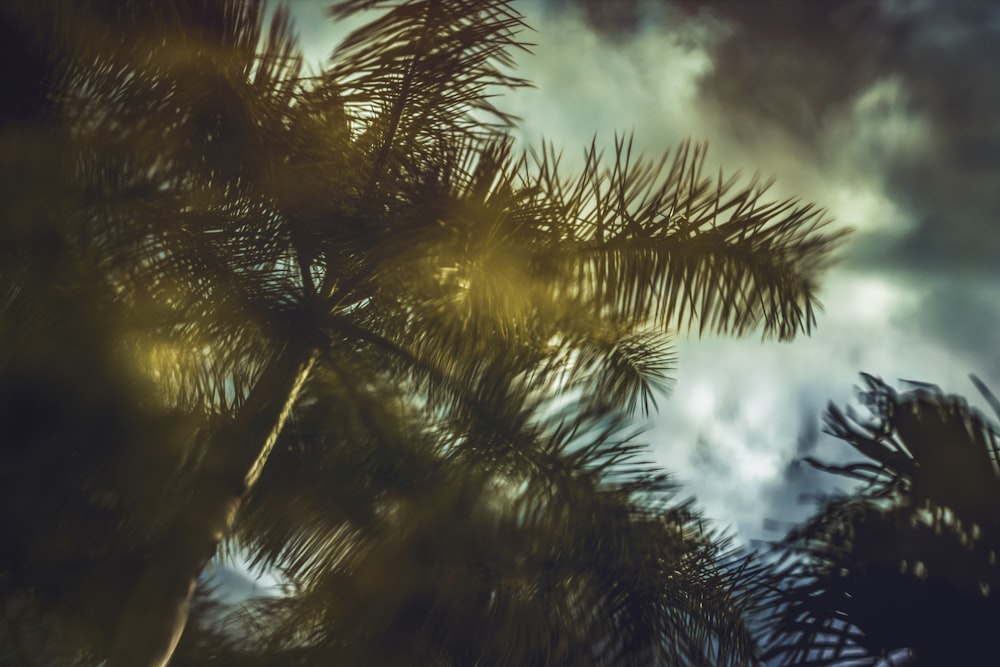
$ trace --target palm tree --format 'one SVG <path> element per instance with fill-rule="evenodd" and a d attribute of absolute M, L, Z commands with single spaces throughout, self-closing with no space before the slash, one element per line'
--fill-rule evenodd
<path fill-rule="evenodd" d="M 445 460 L 505 466 L 531 432 L 537 449 L 539 402 L 527 398 L 563 383 L 619 408 L 648 410 L 665 371 L 669 328 L 790 338 L 814 324 L 817 278 L 840 234 L 826 232 L 821 211 L 792 201 L 763 202 L 763 186 L 703 176 L 704 149 L 686 144 L 654 163 L 633 154 L 631 141 L 618 140 L 609 161 L 592 145 L 580 175 L 566 178 L 551 147 L 520 157 L 504 131 L 513 120 L 491 104 L 494 93 L 526 82 L 507 74 L 523 23 L 508 1 L 339 1 L 330 11 L 337 20 L 374 7 L 385 11 L 345 39 L 319 77 L 305 77 L 287 14 L 278 10 L 265 34 L 263 5 L 245 0 L 191 0 L 163 3 L 52 0 L 39 7 L 25 2 L 9 9 L 12 23 L 45 72 L 42 126 L 61 162 L 66 195 L 49 211 L 71 266 L 86 267 L 103 301 L 122 315 L 98 341 L 129 366 L 129 382 L 155 388 L 133 399 L 180 424 L 163 445 L 168 480 L 149 485 L 139 473 L 108 492 L 129 523 L 145 527 L 115 553 L 137 565 L 108 647 L 110 666 L 165 665 L 181 634 L 197 579 L 253 491 L 288 421 L 315 409 L 360 422 L 371 437 L 391 442 L 386 424 L 416 419 L 423 437 L 439 438 Z M 24 274 L 9 275 L 10 304 L 33 304 Z M 614 507 L 631 507 L 614 485 L 596 495 Z M 140 513 L 141 501 L 171 488 L 159 511 Z M 580 456 L 558 439 L 551 445 L 564 457 Z M 651 521 L 655 533 L 674 519 Z"/>
<path fill-rule="evenodd" d="M 871 420 L 845 414 L 832 405 L 826 417 L 827 429 L 866 457 L 862 462 L 834 466 L 810 460 L 820 469 L 861 480 L 864 485 L 852 496 L 833 499 L 802 527 L 791 532 L 781 546 L 791 558 L 781 575 L 787 578 L 770 601 L 775 623 L 770 654 L 788 665 L 874 665 L 887 656 L 905 657 L 910 665 L 987 665 L 996 661 L 991 633 L 1000 621 L 1000 606 L 995 595 L 1000 578 L 995 556 L 1000 547 L 1000 427 L 961 398 L 945 394 L 932 385 L 921 385 L 901 394 L 874 377 L 864 376 L 867 389 L 862 395 L 873 414 Z M 976 378 L 972 379 L 1000 416 L 1000 403 Z"/>
<path fill-rule="evenodd" d="M 613 484 L 602 478 L 614 459 L 638 451 L 614 419 L 593 414 L 586 420 L 564 414 L 536 427 L 549 432 L 544 444 L 523 442 L 533 462 L 509 460 L 503 468 L 465 457 L 443 455 L 434 437 L 401 447 L 398 439 L 381 445 L 372 439 L 331 442 L 329 428 L 313 432 L 326 446 L 321 466 L 298 447 L 286 450 L 279 441 L 268 470 L 237 524 L 237 540 L 249 535 L 254 551 L 277 563 L 293 590 L 290 596 L 259 600 L 232 620 L 239 648 L 208 646 L 213 658 L 204 659 L 205 646 L 182 647 L 174 658 L 178 665 L 224 664 L 216 655 L 235 664 L 287 665 L 412 663 L 417 664 L 746 664 L 753 648 L 742 622 L 742 599 L 729 591 L 736 578 L 728 569 L 726 550 L 698 527 L 690 508 L 666 503 L 666 479 L 633 462 L 634 472 Z M 573 456 L 562 450 L 574 428 L 588 451 Z M 331 419 L 328 411 L 316 409 L 310 422 Z M 299 431 L 287 442 L 300 444 Z M 308 428 L 291 422 L 286 430 Z M 281 473 L 269 479 L 272 464 Z"/>
<path fill-rule="evenodd" d="M 739 555 L 707 531 L 689 505 L 674 503 L 666 476 L 636 459 L 643 449 L 625 429 L 625 415 L 597 406 L 572 405 L 539 413 L 522 392 L 510 393 L 490 410 L 490 417 L 508 426 L 501 432 L 490 426 L 441 425 L 421 433 L 420 419 L 380 420 L 382 431 L 373 435 L 359 416 L 354 424 L 332 406 L 345 399 L 342 385 L 333 383 L 330 396 L 306 405 L 291 418 L 265 472 L 238 520 L 234 539 L 283 573 L 291 594 L 257 601 L 236 621 L 248 636 L 235 664 L 524 664 L 748 664 L 754 646 L 745 624 Z M 206 664 L 191 656 L 185 664 Z M 348 411 L 363 416 L 363 406 Z"/>

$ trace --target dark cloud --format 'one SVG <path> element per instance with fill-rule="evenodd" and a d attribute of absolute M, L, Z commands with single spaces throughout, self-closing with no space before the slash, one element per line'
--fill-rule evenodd
<path fill-rule="evenodd" d="M 679 15 L 713 19 L 729 26 L 729 37 L 720 43 L 714 55 L 715 70 L 701 82 L 705 98 L 720 107 L 742 131 L 752 131 L 756 127 L 775 124 L 806 139 L 815 134 L 825 115 L 843 103 L 878 74 L 883 59 L 879 57 L 893 40 L 872 25 L 879 9 L 869 1 L 813 0 L 804 3 L 785 0 L 633 0 L 626 2 L 608 2 L 600 0 L 546 0 L 545 5 L 556 10 L 578 7 L 593 30 L 609 38 L 619 40 L 649 29 L 670 30 Z"/>
<path fill-rule="evenodd" d="M 967 371 L 974 372 L 995 389 L 1000 389 L 1000 281 L 975 280 L 966 276 L 957 275 L 933 281 L 929 281 L 923 301 L 925 307 L 916 316 L 915 323 L 927 336 L 942 342 L 950 349 L 955 351 L 955 363 L 967 362 Z"/>
<path fill-rule="evenodd" d="M 644 9 L 638 0 L 619 0 L 612 2 L 604 0 L 543 0 L 543 4 L 552 11 L 564 11 L 569 8 L 579 8 L 582 12 L 586 23 L 599 32 L 607 37 L 615 39 L 624 39 L 642 28 L 646 18 Z"/>
<path fill-rule="evenodd" d="M 899 45 L 894 59 L 910 91 L 914 105 L 931 121 L 933 147 L 925 160 L 892 164 L 886 181 L 887 191 L 915 223 L 909 233 L 898 239 L 874 239 L 873 247 L 857 258 L 904 275 L 924 292 L 924 300 L 914 325 L 956 351 L 956 359 L 971 358 L 974 371 L 989 378 L 1000 378 L 1000 163 L 1000 86 L 996 85 L 1000 68 L 1000 7 L 994 3 L 932 3 L 905 16 L 914 27 Z"/>
<path fill-rule="evenodd" d="M 1000 5 L 976 0 L 941 0 L 926 2 L 872 2 L 868 0 L 811 0 L 803 3 L 784 0 L 635 0 L 620 3 L 591 0 L 548 0 L 552 8 L 579 7 L 595 31 L 618 40 L 647 29 L 667 29 L 674 14 L 662 11 L 665 6 L 693 16 L 710 17 L 729 26 L 729 34 L 714 48 L 712 69 L 700 82 L 702 100 L 724 116 L 735 137 L 776 130 L 795 139 L 819 161 L 830 158 L 822 152 L 837 149 L 823 144 L 824 132 L 876 82 L 895 76 L 901 81 L 913 111 L 927 119 L 933 144 L 932 159 L 914 161 L 911 155 L 883 156 L 889 193 L 916 222 L 910 235 L 875 238 L 859 257 L 865 261 L 883 261 L 897 268 L 949 271 L 957 267 L 996 271 L 1000 247 L 1000 96 Z"/>
<path fill-rule="evenodd" d="M 921 270 L 953 270 L 982 269 L 999 278 L 1000 236 L 1000 129 L 1000 86 L 996 85 L 1000 62 L 1000 7 L 995 7 L 994 18 L 988 22 L 976 13 L 968 13 L 960 26 L 952 25 L 960 19 L 941 10 L 927 13 L 922 22 L 928 25 L 900 47 L 899 60 L 915 102 L 932 120 L 935 143 L 932 159 L 917 163 L 895 165 L 890 182 L 891 191 L 907 206 L 918 223 L 912 234 L 902 240 L 891 259 L 915 262 Z"/>
<path fill-rule="evenodd" d="M 750 2 L 680 0 L 679 5 L 689 12 L 711 15 L 730 24 L 734 28 L 715 53 L 715 70 L 702 82 L 705 98 L 724 111 L 739 132 L 752 133 L 763 126 L 778 126 L 807 145 L 814 145 L 828 119 L 837 113 L 878 76 L 883 66 L 882 56 L 895 37 L 871 28 L 875 7 L 869 2 L 784 2 L 777 0 Z"/>
<path fill-rule="evenodd" d="M 790 3 L 693 3 L 722 13 L 741 28 L 720 46 L 713 74 L 705 81 L 704 94 L 749 124 L 777 123 L 807 141 L 820 136 L 824 120 L 851 103 L 879 78 L 900 77 L 913 112 L 927 119 L 932 145 L 926 159 L 914 160 L 908 155 L 891 159 L 885 164 L 888 193 L 916 224 L 909 234 L 877 244 L 883 253 L 867 258 L 917 273 L 977 270 L 987 279 L 1000 279 L 1000 186 L 1000 86 L 995 85 L 1000 67 L 1000 6 L 991 3 L 943 1 L 920 3 L 850 3 L 826 2 Z"/>

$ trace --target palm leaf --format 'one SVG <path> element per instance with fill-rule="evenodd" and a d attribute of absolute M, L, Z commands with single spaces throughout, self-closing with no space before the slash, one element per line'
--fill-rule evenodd
<path fill-rule="evenodd" d="M 997 425 L 956 396 L 948 396 L 932 385 L 920 384 L 900 394 L 876 377 L 866 376 L 862 402 L 871 408 L 871 418 L 863 419 L 832 408 L 827 413 L 827 428 L 866 457 L 869 463 L 838 465 L 819 464 L 822 470 L 863 479 L 865 483 L 854 496 L 831 500 L 804 526 L 791 532 L 779 548 L 789 556 L 779 569 L 769 602 L 774 632 L 767 656 L 789 665 L 852 665 L 861 660 L 874 665 L 880 655 L 912 648 L 913 665 L 932 665 L 955 659 L 974 662 L 990 652 L 988 629 L 1000 619 L 1000 609 L 991 593 L 1000 580 L 993 553 L 1000 545 L 995 509 L 1000 501 L 1000 476 L 996 467 Z"/>
<path fill-rule="evenodd" d="M 815 320 L 817 275 L 827 262 L 828 254 L 845 232 L 823 233 L 827 222 L 821 211 L 793 200 L 762 202 L 765 187 L 754 180 L 733 192 L 734 181 L 703 177 L 704 147 L 681 144 L 671 162 L 667 153 L 656 163 L 632 156 L 632 140 L 617 139 L 610 166 L 592 143 L 582 173 L 577 179 L 563 183 L 551 172 L 558 160 L 549 153 L 537 159 L 536 182 L 553 201 L 550 209 L 572 222 L 571 226 L 552 224 L 564 253 L 556 261 L 568 262 L 573 279 L 566 292 L 594 300 L 604 313 L 630 321 L 650 321 L 690 329 L 696 320 L 700 331 L 743 334 L 762 323 L 764 335 L 788 339 L 799 331 L 808 332 Z"/>

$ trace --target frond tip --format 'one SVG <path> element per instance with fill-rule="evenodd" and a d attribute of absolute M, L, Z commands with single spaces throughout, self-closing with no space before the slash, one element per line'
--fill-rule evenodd
<path fill-rule="evenodd" d="M 822 210 L 794 199 L 773 202 L 762 199 L 768 187 L 755 178 L 737 189 L 735 177 L 724 181 L 721 171 L 716 180 L 704 174 L 706 145 L 683 142 L 670 159 L 669 151 L 657 163 L 633 155 L 633 139 L 616 138 L 614 155 L 608 165 L 594 143 L 588 151 L 582 173 L 575 181 L 563 182 L 554 171 L 559 159 L 548 151 L 536 156 L 537 181 L 550 201 L 550 211 L 573 222 L 571 228 L 561 224 L 563 247 L 571 249 L 568 258 L 578 295 L 593 298 L 605 312 L 628 321 L 652 322 L 691 330 L 697 321 L 697 332 L 743 335 L 762 324 L 764 336 L 787 340 L 812 329 L 819 304 L 816 294 L 819 274 L 830 262 L 831 254 L 848 230 L 826 231 L 830 221 Z"/>
<path fill-rule="evenodd" d="M 647 417 L 658 409 L 657 398 L 667 396 L 674 385 L 672 374 L 676 367 L 677 358 L 675 350 L 669 338 L 657 331 L 623 332 L 607 338 L 601 337 L 581 343 L 579 353 L 573 374 L 586 378 L 583 382 L 586 390 L 598 399 L 623 408 L 630 417 L 640 408 L 643 417 Z"/>

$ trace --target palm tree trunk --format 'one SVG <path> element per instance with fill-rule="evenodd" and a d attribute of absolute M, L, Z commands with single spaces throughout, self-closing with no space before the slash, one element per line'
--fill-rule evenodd
<path fill-rule="evenodd" d="M 168 663 L 185 627 L 190 602 L 200 573 L 215 553 L 219 542 L 231 528 L 241 503 L 256 481 L 318 355 L 315 349 L 288 345 L 267 365 L 232 424 L 218 436 L 209 451 L 204 470 L 189 501 L 180 513 L 162 546 L 145 565 L 135 586 L 126 602 L 113 639 L 108 667 L 163 667 Z"/>

